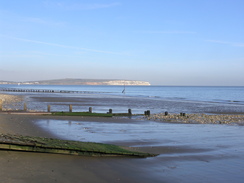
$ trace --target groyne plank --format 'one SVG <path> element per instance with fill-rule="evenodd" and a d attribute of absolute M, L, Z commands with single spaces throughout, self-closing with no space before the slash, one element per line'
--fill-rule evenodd
<path fill-rule="evenodd" d="M 0 134 L 0 150 L 4 150 L 23 151 L 32 152 L 51 153 L 58 154 L 79 155 L 92 156 L 127 156 L 138 157 L 142 158 L 156 156 L 155 154 L 144 153 L 131 151 L 122 148 L 122 147 L 114 145 L 97 143 L 75 141 L 63 140 L 48 138 L 35 137 L 16 135 L 12 135 Z"/>

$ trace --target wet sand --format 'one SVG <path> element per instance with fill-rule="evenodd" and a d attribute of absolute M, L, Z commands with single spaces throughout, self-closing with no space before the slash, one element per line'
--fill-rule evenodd
<path fill-rule="evenodd" d="M 33 182 L 139 182 L 161 182 L 161 178 L 148 176 L 145 172 L 141 172 L 140 169 L 146 159 L 142 160 L 136 158 L 116 157 L 88 157 L 64 155 L 50 154 L 38 153 L 20 152 L 0 150 L 0 163 L 5 166 L 0 166 L 0 171 L 1 181 L 6 182 L 26 182 L 24 183 Z M 68 117 L 55 117 L 32 115 L 19 115 L 0 113 L 0 133 L 4 133 L 34 136 L 57 138 L 58 137 L 42 129 L 35 125 L 35 121 L 42 119 L 70 120 L 81 121 L 104 121 L 108 122 L 111 121 L 119 123 L 124 123 L 133 122 L 133 120 L 117 119 L 92 118 Z M 170 150 L 166 148 L 159 148 L 152 151 L 157 153 Z M 150 148 L 131 148 L 131 149 L 144 151 L 149 151 Z M 132 145 L 124 143 L 123 145 Z M 180 149 L 174 148 L 178 151 Z"/>
<path fill-rule="evenodd" d="M 161 154 L 159 156 L 151 158 L 104 157 L 88 157 L 64 155 L 38 153 L 7 151 L 0 151 L 0 161 L 1 165 L 0 170 L 1 181 L 4 182 L 91 182 L 140 182 L 145 183 L 154 182 L 158 183 L 165 182 L 175 183 L 182 182 L 239 182 L 243 182 L 244 160 L 242 154 L 243 149 L 233 149 L 236 153 L 230 153 L 229 147 L 230 143 L 225 146 L 221 145 L 208 147 L 208 145 L 200 146 L 180 144 L 171 137 L 166 137 L 159 142 L 166 145 L 155 145 L 154 137 L 150 137 L 148 141 L 128 140 L 130 141 L 120 141 L 111 139 L 109 143 L 125 146 L 131 146 L 129 149 Z M 0 113 L 0 133 L 8 133 L 35 136 L 60 138 L 37 125 L 38 121 L 43 120 L 50 120 L 82 122 L 91 123 L 91 126 L 99 124 L 122 125 L 134 124 L 137 125 L 148 124 L 146 122 L 129 119 L 97 118 L 63 117 L 55 117 L 32 115 L 19 115 Z M 171 129 L 166 125 L 167 134 L 172 134 L 174 131 L 179 134 L 179 130 Z M 194 137 L 197 145 L 199 143 L 196 135 L 200 132 L 195 133 L 186 138 Z M 182 124 L 182 132 L 187 124 Z M 102 128 L 98 133 L 105 133 Z M 211 139 L 211 135 L 207 138 Z M 177 124 L 172 124 L 176 127 Z M 190 140 L 191 143 L 195 141 Z M 201 143 L 205 144 L 202 140 Z"/>
<path fill-rule="evenodd" d="M 17 97 L 22 97 L 22 102 L 15 102 L 11 107 L 4 102 L 4 108 L 8 109 L 8 108 L 12 107 L 15 109 L 23 109 L 23 100 L 27 105 L 28 110 L 36 111 L 47 111 L 47 105 L 51 105 L 51 111 L 68 111 L 69 109 L 68 105 L 71 104 L 73 105 L 73 111 L 88 111 L 88 107 L 93 107 L 93 112 L 108 112 L 109 109 L 113 109 L 114 112 L 127 112 L 129 108 L 132 109 L 132 113 L 143 114 L 145 110 L 150 110 L 152 114 L 164 113 L 166 110 L 170 113 L 193 113 L 228 114 L 244 114 L 244 105 L 232 104 L 228 104 L 215 102 L 210 102 L 175 100 L 163 100 L 155 98 L 146 98 L 123 96 L 116 96 L 93 94 L 82 94 L 84 95 L 73 94 L 41 93 L 43 94 L 35 93 L 19 93 Z M 0 98 L 1 100 L 1 93 Z"/>
<path fill-rule="evenodd" d="M 138 98 L 122 96 L 107 96 L 101 97 L 98 95 L 81 96 L 73 95 L 67 95 L 67 97 L 63 97 L 57 94 L 58 95 L 34 96 L 29 97 L 30 108 L 32 103 L 43 103 L 53 105 L 53 110 L 55 110 L 55 105 L 66 105 L 71 104 L 74 106 L 74 110 L 88 110 L 88 107 L 93 107 L 94 111 L 103 112 L 107 111 L 111 108 L 116 112 L 127 112 L 128 108 L 132 109 L 132 113 L 143 114 L 145 110 L 150 110 L 152 114 L 156 113 L 161 113 L 167 111 L 170 113 L 199 113 L 222 114 L 244 114 L 244 105 L 230 105 L 222 103 L 217 103 L 186 101 L 160 100 L 152 98 Z M 62 109 L 64 110 L 68 110 L 67 106 Z M 42 109 L 46 110 L 46 106 Z"/>
<path fill-rule="evenodd" d="M 0 161 L 1 165 L 0 170 L 1 182 L 26 182 L 24 183 L 33 182 L 125 182 L 143 183 L 156 182 L 172 182 L 174 183 L 181 182 L 242 182 L 244 177 L 243 174 L 244 168 L 243 159 L 241 150 L 235 149 L 240 154 L 231 154 L 224 149 L 228 148 L 220 146 L 215 149 L 211 149 L 204 147 L 197 147 L 185 145 L 179 145 L 172 141 L 164 142 L 168 145 L 153 146 L 154 141 L 140 142 L 135 140 L 125 141 L 120 141 L 111 139 L 110 143 L 125 146 L 132 146 L 127 148 L 147 152 L 160 154 L 158 157 L 141 159 L 116 157 L 87 157 L 64 155 L 37 153 L 6 151 L 0 151 Z M 37 122 L 41 120 L 60 120 L 84 122 L 96 122 L 116 124 L 125 124 L 138 123 L 138 120 L 125 118 L 99 118 L 77 117 L 48 116 L 34 115 L 19 115 L 0 113 L 0 133 L 5 133 L 45 137 L 61 138 L 38 126 Z M 38 98 L 44 102 L 49 101 L 49 97 L 44 99 Z M 55 96 L 55 102 L 60 101 Z M 223 138 L 228 138 L 228 133 L 226 137 L 223 134 Z M 66 102 L 72 100 L 65 98 Z M 215 152 L 218 148 L 218 153 Z"/>

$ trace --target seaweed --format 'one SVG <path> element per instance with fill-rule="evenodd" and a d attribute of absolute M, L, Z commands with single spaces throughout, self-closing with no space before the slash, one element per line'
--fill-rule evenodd
<path fill-rule="evenodd" d="M 84 142 L 67 140 L 63 140 L 51 138 L 36 137 L 28 136 L 16 135 L 12 135 L 0 134 L 0 149 L 9 150 L 21 151 L 38 152 L 47 153 L 66 154 L 75 155 L 98 156 L 128 156 L 139 157 L 143 158 L 157 156 L 153 154 L 131 151 L 127 150 L 122 147 L 110 144 L 97 143 L 91 142 Z"/>

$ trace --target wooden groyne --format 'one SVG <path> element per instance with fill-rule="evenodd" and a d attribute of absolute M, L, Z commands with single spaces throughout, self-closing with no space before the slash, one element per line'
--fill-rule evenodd
<path fill-rule="evenodd" d="M 110 93 L 108 92 L 89 91 L 80 91 L 64 90 L 58 90 L 42 89 L 26 89 L 10 88 L 0 88 L 0 91 L 5 92 L 20 92 L 24 93 L 22 92 L 29 93 L 81 93 L 85 94 L 88 93 L 86 94 L 99 93 Z"/>
<path fill-rule="evenodd" d="M 0 134 L 0 150 L 9 150 L 16 151 L 35 152 L 47 153 L 60 154 L 75 155 L 86 156 L 129 156 L 143 158 L 157 156 L 157 154 L 153 154 L 131 151 L 125 149 L 119 146 L 107 144 L 96 143 L 65 140 L 56 139 L 48 138 L 35 137 L 16 135 L 4 134 Z"/>
<path fill-rule="evenodd" d="M 94 112 L 92 107 L 90 107 L 89 106 L 88 111 L 82 112 L 74 112 L 73 109 L 73 105 L 71 104 L 63 104 L 63 106 L 67 106 L 67 110 L 65 111 L 56 111 L 52 110 L 52 105 L 47 105 L 47 110 L 46 112 L 42 110 L 43 111 L 38 111 L 37 109 L 33 110 L 29 108 L 28 107 L 27 103 L 23 103 L 20 109 L 16 110 L 8 109 L 4 109 L 2 100 L 0 100 L 0 112 L 4 112 L 18 114 L 27 114 L 25 113 L 32 114 L 30 113 L 37 114 L 49 114 L 65 116 L 94 116 L 103 117 L 122 116 L 135 116 L 142 115 L 144 114 L 134 114 L 132 113 L 132 109 L 128 109 L 128 111 L 123 113 L 117 113 L 112 110 L 114 109 L 108 109 L 108 112 L 104 113 L 98 113 Z M 146 110 L 144 115 L 151 116 L 150 115 L 150 110 Z"/>

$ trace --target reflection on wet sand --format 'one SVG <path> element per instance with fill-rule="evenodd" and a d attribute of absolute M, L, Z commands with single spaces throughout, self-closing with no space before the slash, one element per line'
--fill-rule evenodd
<path fill-rule="evenodd" d="M 130 168 L 136 166 L 136 170 L 157 182 L 164 180 L 167 182 L 200 182 L 199 179 L 205 180 L 203 182 L 213 182 L 221 179 L 224 182 L 231 180 L 235 182 L 241 182 L 240 170 L 244 170 L 244 159 L 242 155 L 244 151 L 244 141 L 243 126 L 235 125 L 192 124 L 176 124 L 148 121 L 140 121 L 116 122 L 116 118 L 114 122 L 99 121 L 99 122 L 60 120 L 40 120 L 37 122 L 38 126 L 51 131 L 62 138 L 74 140 L 89 141 L 116 144 L 116 145 L 127 146 L 130 150 L 134 150 L 161 154 L 157 157 L 138 160 L 130 160 L 129 164 Z M 127 160 L 122 160 L 115 159 L 119 163 L 124 164 L 128 163 Z M 188 173 L 187 179 L 181 176 Z M 234 166 L 235 169 L 229 168 Z M 133 166 L 131 164 L 133 161 Z"/>

